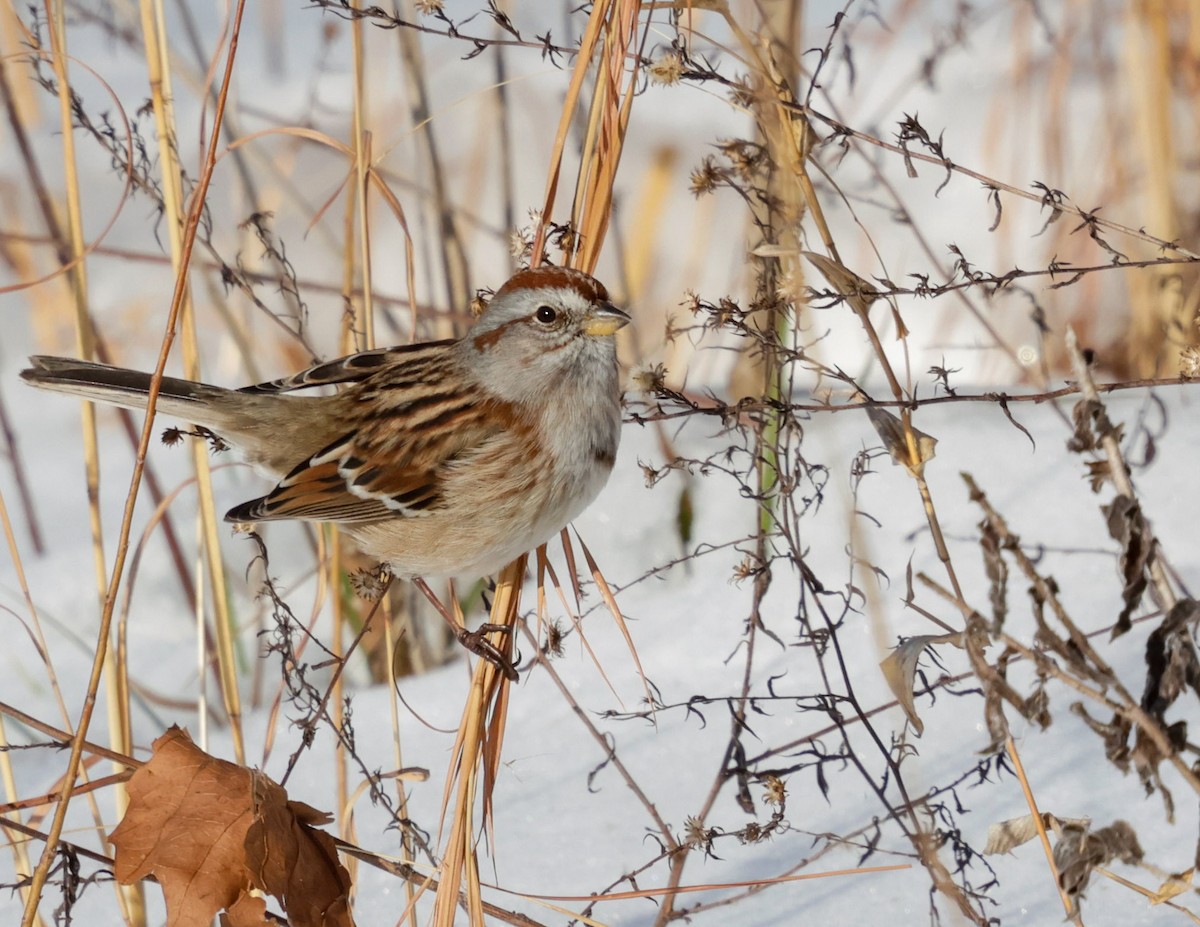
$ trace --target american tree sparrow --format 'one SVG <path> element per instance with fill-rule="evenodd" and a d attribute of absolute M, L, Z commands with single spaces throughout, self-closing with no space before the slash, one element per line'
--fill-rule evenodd
<path fill-rule="evenodd" d="M 464 338 L 366 351 L 321 364 L 290 377 L 235 390 L 169 377 L 162 379 L 157 410 L 214 432 L 279 481 L 268 494 L 232 508 L 224 518 L 235 523 L 290 519 L 335 523 L 399 576 L 489 575 L 556 534 L 596 497 L 613 467 L 620 431 L 619 387 L 614 335 L 630 318 L 610 303 L 605 287 L 584 272 L 544 266 L 518 272 L 505 283 Z M 87 361 L 38 355 L 20 376 L 35 387 L 135 409 L 146 408 L 151 375 Z M 296 396 L 293 391 L 329 385 L 342 387 L 330 396 Z"/>

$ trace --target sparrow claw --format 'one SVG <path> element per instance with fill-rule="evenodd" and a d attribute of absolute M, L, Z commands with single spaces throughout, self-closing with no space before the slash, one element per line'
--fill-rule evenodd
<path fill-rule="evenodd" d="M 474 630 L 460 629 L 455 633 L 459 643 L 475 655 L 497 667 L 510 682 L 519 680 L 519 675 L 514 665 L 501 650 L 485 637 L 489 633 L 494 632 L 511 633 L 511 628 L 506 625 L 485 624 Z"/>

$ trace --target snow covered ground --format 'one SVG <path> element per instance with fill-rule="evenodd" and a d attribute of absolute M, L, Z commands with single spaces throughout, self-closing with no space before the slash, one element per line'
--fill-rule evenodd
<path fill-rule="evenodd" d="M 496 791 L 495 854 L 488 880 L 517 892 L 582 895 L 598 890 L 656 855 L 650 820 L 543 672 L 523 677 L 511 704 L 503 775 Z M 979 518 L 956 473 L 970 471 L 1031 547 L 1043 545 L 1068 607 L 1085 628 L 1101 627 L 1114 617 L 1120 594 L 1114 556 L 1076 458 L 1063 448 L 1067 429 L 1043 407 L 1018 409 L 1038 448 L 988 406 L 953 405 L 928 409 L 920 425 L 941 440 L 929 477 L 968 598 L 987 608 L 974 527 Z M 72 711 L 83 689 L 95 612 L 82 497 L 64 489 L 78 465 L 70 402 L 17 390 L 10 366 L 2 378 L 54 555 L 36 559 L 23 547 L 32 595 L 49 627 L 50 650 Z M 700 806 L 723 759 L 729 715 L 719 706 L 661 709 L 656 723 L 602 719 L 599 713 L 637 708 L 642 693 L 618 632 L 602 609 L 587 618 L 588 636 L 622 699 L 619 703 L 574 641 L 555 666 L 664 818 L 678 833 Z M 748 586 L 730 581 L 741 554 L 726 548 L 620 592 L 646 674 L 665 705 L 736 693 L 743 667 L 738 651 L 749 601 Z M 1168 871 L 1189 868 L 1197 830 L 1196 808 L 1177 785 L 1177 822 L 1167 826 L 1158 801 L 1104 763 L 1100 742 L 1065 710 L 1071 694 L 1051 686 L 1055 725 L 1046 733 L 1017 729 L 1026 769 L 1043 809 L 1064 817 L 1091 817 L 1099 826 L 1124 816 L 1135 823 L 1148 860 Z M 864 707 L 889 701 L 877 664 L 884 655 L 876 641 L 937 630 L 902 606 L 905 563 L 937 575 L 915 490 L 903 471 L 880 459 L 857 504 L 875 520 L 859 553 L 891 578 L 879 588 L 881 628 L 867 614 L 853 615 L 839 635 Z M 676 498 L 672 478 L 646 489 L 638 462 L 662 462 L 650 430 L 629 424 L 613 483 L 577 525 L 612 583 L 622 586 L 680 554 L 668 512 Z M 823 798 L 811 773 L 787 777 L 789 832 L 756 846 L 720 840 L 707 860 L 697 851 L 684 883 L 732 882 L 781 874 L 814 851 L 814 834 L 847 833 L 869 824 L 880 809 L 851 768 L 836 765 L 826 770 L 830 794 Z M 787 924 L 802 920 L 852 924 L 920 923 L 927 918 L 929 876 L 918 865 L 910 870 L 780 886 L 700 917 L 697 923 Z M 158 554 L 144 565 L 130 618 L 130 660 L 135 678 L 166 695 L 194 693 L 194 641 Z M 1198 443 L 1193 399 L 1180 390 L 1164 405 L 1172 423 L 1159 441 L 1157 461 L 1136 480 L 1165 549 L 1184 579 L 1195 576 L 1195 496 L 1182 493 Z M 858 449 L 878 445 L 862 415 L 816 416 L 805 431 L 805 455 L 832 466 L 827 500 L 807 538 L 811 567 L 829 583 L 845 565 L 846 464 Z M 973 766 L 987 741 L 979 698 L 920 700 L 926 730 L 903 769 L 910 794 L 947 782 Z M 993 913 L 1008 923 L 1057 923 L 1062 911 L 1036 844 L 991 861 L 998 877 Z M 0 585 L 9 625 L 0 681 L 0 699 L 56 720 L 34 653 L 15 616 L 26 612 L 9 571 Z M 432 731 L 401 710 L 404 763 L 429 768 L 431 779 L 413 788 L 411 817 L 431 829 L 436 822 L 451 735 Z M 1026 811 L 1018 782 L 1008 774 L 978 787 L 968 782 L 959 789 L 964 837 L 981 849 L 989 825 Z M 453 727 L 468 684 L 462 659 L 424 676 L 402 680 L 403 699 L 435 727 Z M 751 509 L 715 476 L 695 480 L 696 537 L 715 544 L 740 537 L 750 525 Z M 755 693 L 805 697 L 825 690 L 801 650 L 762 643 L 753 672 Z M 387 688 L 355 690 L 353 715 L 366 768 L 393 769 Z M 1181 917 L 1101 879 L 1089 891 L 1084 920 L 1091 924 L 1168 923 Z M 751 717 L 752 745 L 770 748 L 824 724 L 784 700 Z M 326 808 L 331 796 L 331 740 L 326 732 L 289 782 L 292 796 Z M 358 923 L 391 923 L 402 889 L 392 878 L 363 867 L 358 884 Z M 39 750 L 14 755 L 22 795 L 50 790 L 62 756 Z M 782 570 L 764 613 L 764 623 L 787 643 L 795 637 L 792 585 Z M 357 810 L 361 843 L 386 853 L 397 847 L 382 815 L 362 800 Z M 656 912 L 650 901 L 602 904 L 595 915 L 606 924 L 648 925 Z M 1105 651 L 1130 680 L 1137 680 L 1146 624 Z M 146 745 L 170 720 L 196 728 L 194 717 L 160 708 L 135 714 L 135 738 Z M 708 824 L 732 832 L 749 821 L 727 784 Z M 82 902 L 88 924 L 112 923 L 108 890 L 93 887 Z M 886 833 L 869 866 L 912 861 L 894 831 Z M 278 777 L 297 736 L 284 725 L 265 771 Z M 684 430 L 679 445 L 692 454 L 720 444 L 702 425 Z M 859 853 L 835 850 L 806 872 L 853 867 Z M 124 483 L 115 464 L 105 484 L 105 508 L 114 516 Z M 1021 585 L 1012 583 L 1013 625 L 1028 626 Z M 558 924 L 557 917 L 500 894 L 493 900 Z M 1114 413 L 1132 419 L 1143 407 L 1143 397 L 1115 400 Z M 260 712 L 248 718 L 248 743 L 261 744 L 267 718 Z M 230 538 L 225 553 L 235 567 L 250 555 L 245 541 Z M 154 457 L 173 471 L 185 455 L 177 449 L 155 448 Z M 666 868 L 662 863 L 637 879 L 643 889 L 661 884 Z M 881 731 L 899 730 L 903 720 L 894 708 L 878 722 Z M 210 750 L 229 757 L 227 735 L 214 728 Z M 289 585 L 287 556 L 274 551 L 274 572 Z M 954 614 L 923 596 L 918 600 L 954 624 Z M 9 898 L 0 913 L 6 923 L 16 917 L 17 903 Z M 307 585 L 288 594 L 299 613 Z M 788 750 L 764 769 L 792 763 Z M 1156 884 L 1147 873 L 1125 872 L 1145 884 Z M 104 445 L 121 444 L 107 426 Z M 768 814 L 755 787 L 760 821 Z"/>

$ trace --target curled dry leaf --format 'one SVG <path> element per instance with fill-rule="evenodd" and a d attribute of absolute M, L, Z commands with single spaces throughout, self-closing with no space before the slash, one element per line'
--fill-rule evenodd
<path fill-rule="evenodd" d="M 1141 703 L 1143 708 L 1159 721 L 1165 723 L 1165 712 L 1188 687 L 1200 696 L 1200 660 L 1191 637 L 1191 630 L 1200 620 L 1200 603 L 1191 598 L 1184 598 L 1175 604 L 1159 626 L 1149 635 L 1146 645 L 1146 682 Z"/>
<path fill-rule="evenodd" d="M 1124 495 L 1117 495 L 1110 504 L 1102 507 L 1110 536 L 1121 545 L 1119 564 L 1124 585 L 1122 593 L 1123 606 L 1112 633 L 1114 639 L 1132 628 L 1131 617 L 1132 613 L 1140 602 L 1149 582 L 1149 567 L 1154 555 L 1155 541 L 1153 533 L 1136 500 Z"/>
<path fill-rule="evenodd" d="M 879 296 L 877 288 L 838 261 L 816 252 L 808 251 L 799 252 L 816 268 L 839 293 L 851 299 L 860 301 L 860 307 L 864 309 Z"/>
<path fill-rule="evenodd" d="M 906 468 L 911 475 L 917 477 L 921 475 L 925 464 L 934 457 L 937 439 L 921 431 L 910 424 L 909 428 L 913 436 L 914 446 L 910 448 L 904 423 L 900 418 L 883 408 L 871 405 L 865 406 L 868 417 L 894 462 Z"/>
<path fill-rule="evenodd" d="M 1096 867 L 1107 866 L 1114 858 L 1129 865 L 1140 862 L 1144 855 L 1132 826 L 1121 819 L 1110 825 L 1094 831 L 1088 826 L 1063 826 L 1053 854 L 1061 888 L 1069 897 L 1074 909 L 1078 911 L 1078 902 L 1087 886 Z"/>
<path fill-rule="evenodd" d="M 918 736 L 923 733 L 924 726 L 916 710 L 914 696 L 916 672 L 919 660 L 926 648 L 934 644 L 951 643 L 961 648 L 963 644 L 961 631 L 940 635 L 920 635 L 906 639 L 886 658 L 880 664 L 880 668 L 889 687 L 899 702 Z"/>
<path fill-rule="evenodd" d="M 161 883 L 167 905 L 167 927 L 206 927 L 220 910 L 228 911 L 222 921 L 230 927 L 255 927 L 267 923 L 264 903 L 250 894 L 253 888 L 278 898 L 294 927 L 352 927 L 348 904 L 349 876 L 338 860 L 331 837 L 312 826 L 329 818 L 304 804 L 287 800 L 286 791 L 262 774 L 210 756 L 194 745 L 185 731 L 175 726 L 154 742 L 152 759 L 134 774 L 129 783 L 129 808 L 110 839 L 115 849 L 115 875 L 124 885 L 152 875 Z"/>
<path fill-rule="evenodd" d="M 1037 837 L 1039 832 L 1034 816 L 1028 814 L 989 825 L 988 838 L 983 854 L 988 855 L 1007 853 Z M 1060 832 L 1065 828 L 1086 829 L 1090 824 L 1090 820 L 1085 818 L 1059 818 L 1048 812 L 1043 812 L 1041 816 L 1044 829 Z"/>
<path fill-rule="evenodd" d="M 258 771 L 252 773 L 254 820 L 245 837 L 245 864 L 252 877 L 255 887 L 279 899 L 293 927 L 350 925 L 349 896 L 351 884 L 348 872 L 340 863 L 333 838 L 316 826 L 331 823 L 331 816 L 300 802 L 288 801 L 286 790 Z"/>
<path fill-rule="evenodd" d="M 276 923 L 266 918 L 266 903 L 264 899 L 258 896 L 243 894 L 228 910 L 220 915 L 219 922 L 222 927 L 277 927 Z"/>
<path fill-rule="evenodd" d="M 1195 869 L 1193 868 L 1182 873 L 1172 874 L 1165 880 L 1150 898 L 1150 904 L 1161 904 L 1192 889 Z"/>

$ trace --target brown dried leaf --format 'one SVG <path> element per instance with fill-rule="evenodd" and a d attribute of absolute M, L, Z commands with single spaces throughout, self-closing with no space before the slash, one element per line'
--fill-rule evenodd
<path fill-rule="evenodd" d="M 1124 584 L 1122 595 L 1123 606 L 1111 636 L 1114 639 L 1132 628 L 1131 615 L 1139 603 L 1149 581 L 1148 569 L 1154 554 L 1155 540 L 1149 525 L 1142 513 L 1136 500 L 1124 495 L 1117 495 L 1110 504 L 1102 507 L 1110 536 L 1121 544 L 1119 564 Z"/>
<path fill-rule="evenodd" d="M 1158 768 L 1168 757 L 1159 746 L 1157 741 L 1145 733 L 1142 727 L 1135 728 L 1134 743 L 1129 755 L 1133 765 L 1147 793 L 1158 792 L 1164 804 L 1164 812 L 1169 823 L 1174 823 L 1174 803 L 1172 794 L 1163 781 Z M 1179 742 L 1181 732 L 1186 739 L 1186 722 L 1181 722 L 1166 729 L 1168 736 L 1177 752 L 1180 746 Z"/>
<path fill-rule="evenodd" d="M 255 895 L 243 894 L 226 912 L 221 914 L 219 920 L 222 927 L 276 927 L 275 922 L 268 920 L 266 916 L 266 904 L 264 899 Z"/>
<path fill-rule="evenodd" d="M 909 446 L 904 424 L 901 419 L 885 409 L 877 406 L 867 405 L 866 410 L 868 416 L 884 445 L 896 464 L 903 466 L 914 476 L 919 476 L 922 472 L 925 464 L 934 457 L 937 439 L 910 425 L 915 444 L 915 457 Z"/>
<path fill-rule="evenodd" d="M 1099 449 L 1101 440 L 1106 437 L 1114 437 L 1119 444 L 1123 436 L 1123 424 L 1113 425 L 1107 416 L 1105 408 L 1098 400 L 1082 399 L 1072 407 L 1074 430 L 1072 437 L 1067 443 L 1068 450 L 1077 453 Z"/>
<path fill-rule="evenodd" d="M 1141 703 L 1143 708 L 1159 721 L 1163 721 L 1166 710 L 1187 687 L 1200 694 L 1200 662 L 1188 628 L 1200 619 L 1200 603 L 1186 597 L 1175 604 L 1159 626 L 1149 635 L 1146 646 L 1147 677 Z"/>
<path fill-rule="evenodd" d="M 1150 903 L 1155 905 L 1164 903 L 1179 895 L 1191 890 L 1196 869 L 1192 868 L 1182 873 L 1170 875 L 1150 898 Z"/>
<path fill-rule="evenodd" d="M 870 305 L 879 295 L 877 288 L 856 274 L 840 262 L 816 252 L 802 251 L 800 253 L 825 277 L 832 287 L 845 297 L 854 309 L 864 314 Z"/>
<path fill-rule="evenodd" d="M 1026 701 L 1005 679 L 1006 661 L 995 667 L 988 662 L 985 651 L 990 640 L 984 619 L 974 612 L 968 620 L 965 638 L 965 648 L 973 670 L 980 682 L 984 693 L 984 719 L 991 741 L 980 753 L 991 754 L 1000 750 L 1010 731 L 1003 710 L 1005 701 L 1015 707 L 1022 715 L 1026 716 Z"/>
<path fill-rule="evenodd" d="M 880 664 L 880 668 L 889 687 L 903 709 L 918 736 L 923 733 L 924 725 L 917 713 L 914 697 L 916 671 L 919 660 L 926 648 L 934 644 L 951 643 L 959 647 L 963 647 L 961 631 L 940 635 L 921 635 L 907 638 L 887 657 Z"/>
<path fill-rule="evenodd" d="M 348 901 L 350 878 L 338 860 L 333 839 L 312 825 L 328 823 L 328 816 L 300 802 L 288 802 L 285 790 L 260 773 L 209 756 L 193 744 L 186 732 L 175 726 L 154 742 L 154 756 L 129 781 L 130 804 L 122 821 L 110 838 L 115 848 L 115 874 L 125 885 L 152 874 L 162 885 L 167 904 L 167 927 L 206 927 L 221 909 L 228 911 L 221 922 L 229 927 L 261 927 L 267 923 L 265 902 L 249 893 L 255 888 L 278 898 L 294 927 L 352 927 Z"/>
<path fill-rule="evenodd" d="M 352 924 L 349 909 L 350 878 L 348 872 L 340 863 L 333 838 L 313 825 L 330 823 L 328 815 L 301 802 L 289 801 L 285 790 L 260 772 L 253 775 L 253 804 L 256 817 L 245 838 L 245 862 L 256 887 L 279 899 L 293 927 L 331 927 Z"/>
<path fill-rule="evenodd" d="M 1100 736 L 1104 744 L 1105 757 L 1123 772 L 1128 771 L 1130 761 L 1131 749 L 1129 745 L 1129 738 L 1132 732 L 1132 724 L 1122 715 L 1114 713 L 1111 723 L 1105 723 L 1091 716 L 1081 702 L 1072 703 L 1070 710 L 1083 719 L 1093 732 Z"/>
<path fill-rule="evenodd" d="M 153 743 L 153 758 L 133 775 L 128 785 L 130 803 L 123 819 L 109 839 L 115 849 L 115 876 L 125 885 L 153 874 L 162 886 L 166 902 L 168 927 L 207 927 L 219 911 L 232 906 L 249 887 L 249 877 L 245 870 L 243 842 L 252 819 L 249 799 L 250 771 L 211 757 L 195 746 L 182 728 L 174 727 Z"/>
<path fill-rule="evenodd" d="M 992 608 L 992 633 L 998 633 L 1002 630 L 1007 613 L 1007 590 L 1008 568 L 1001 554 L 1003 543 L 995 526 L 990 519 L 985 519 L 980 526 L 980 544 L 989 585 L 989 598 Z"/>
<path fill-rule="evenodd" d="M 1094 450 L 1098 448 L 1098 442 L 1092 426 L 1094 418 L 1103 412 L 1103 408 L 1099 403 L 1092 400 L 1082 399 L 1072 407 L 1072 417 L 1074 425 L 1073 435 L 1067 442 L 1067 449 L 1076 453 Z"/>
<path fill-rule="evenodd" d="M 1107 865 L 1113 858 L 1130 865 L 1140 862 L 1144 855 L 1133 829 L 1126 821 L 1118 820 L 1111 825 L 1095 831 L 1086 826 L 1065 826 L 1053 854 L 1059 877 L 1060 886 L 1076 908 L 1095 868 Z"/>

